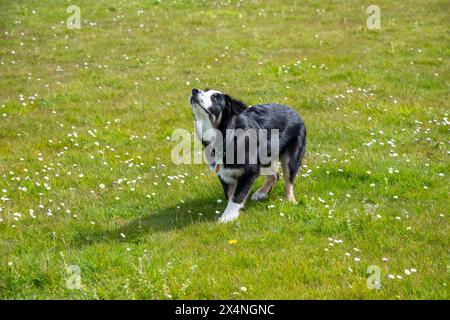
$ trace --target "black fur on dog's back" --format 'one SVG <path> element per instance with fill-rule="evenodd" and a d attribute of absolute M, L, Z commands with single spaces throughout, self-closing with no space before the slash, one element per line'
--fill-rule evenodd
<path fill-rule="evenodd" d="M 279 153 L 281 157 L 288 153 L 291 160 L 298 159 L 298 161 L 291 161 L 292 171 L 296 171 L 300 165 L 301 159 L 305 153 L 306 143 L 306 129 L 303 121 L 296 111 L 287 106 L 278 104 L 260 104 L 242 110 L 237 114 L 232 114 L 232 116 L 223 118 L 219 129 L 225 138 L 227 129 L 253 129 L 257 131 L 260 129 L 266 129 L 268 134 L 268 140 L 263 142 L 268 144 L 267 150 L 270 150 L 270 130 L 275 129 L 279 129 Z M 236 161 L 229 165 L 224 158 L 225 166 L 237 167 Z"/>

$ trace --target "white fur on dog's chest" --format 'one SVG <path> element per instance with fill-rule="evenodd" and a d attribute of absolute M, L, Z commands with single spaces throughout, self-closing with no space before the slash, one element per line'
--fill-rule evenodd
<path fill-rule="evenodd" d="M 241 168 L 233 169 L 235 168 L 226 168 L 222 166 L 224 165 L 220 165 L 220 169 L 217 173 L 221 179 L 225 182 L 229 184 L 233 184 L 237 182 L 238 178 L 242 175 L 244 170 Z"/>

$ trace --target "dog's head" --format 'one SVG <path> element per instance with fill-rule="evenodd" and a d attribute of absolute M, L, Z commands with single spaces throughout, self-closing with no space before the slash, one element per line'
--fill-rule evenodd
<path fill-rule="evenodd" d="M 194 88 L 191 93 L 190 102 L 193 108 L 196 118 L 208 118 L 214 127 L 218 127 L 223 119 L 228 118 L 233 115 L 238 115 L 247 108 L 247 105 L 240 101 L 235 99 L 228 95 L 218 91 L 209 89 L 202 90 Z"/>

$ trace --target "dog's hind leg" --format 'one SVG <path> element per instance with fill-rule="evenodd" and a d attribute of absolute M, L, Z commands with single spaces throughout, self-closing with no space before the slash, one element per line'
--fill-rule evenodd
<path fill-rule="evenodd" d="M 288 200 L 293 203 L 297 203 L 294 193 L 294 181 L 302 162 L 306 147 L 306 132 L 307 131 L 303 130 L 300 135 L 291 142 L 281 156 L 281 160 L 285 182 L 285 193 Z"/>
<path fill-rule="evenodd" d="M 270 166 L 272 167 L 267 168 L 263 168 L 263 172 L 266 176 L 266 180 L 263 186 L 256 191 L 252 196 L 251 199 L 254 201 L 262 200 L 267 198 L 268 194 L 278 180 L 278 176 L 275 167 L 275 165 Z"/>

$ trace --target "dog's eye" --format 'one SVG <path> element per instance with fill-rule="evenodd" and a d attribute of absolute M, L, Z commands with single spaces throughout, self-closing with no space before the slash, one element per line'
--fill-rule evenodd
<path fill-rule="evenodd" d="M 211 99 L 215 101 L 218 100 L 219 96 L 219 94 L 213 94 L 211 97 Z"/>

